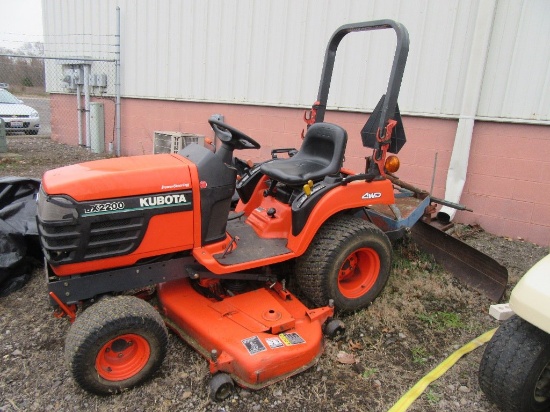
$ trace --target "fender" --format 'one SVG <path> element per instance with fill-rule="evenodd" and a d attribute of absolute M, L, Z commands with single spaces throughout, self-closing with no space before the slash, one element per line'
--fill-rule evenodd
<path fill-rule="evenodd" d="M 311 196 L 306 196 L 306 200 L 300 196 L 293 202 L 293 213 L 304 213 L 306 223 L 298 234 L 289 234 L 287 246 L 289 253 L 231 265 L 222 265 L 213 256 L 224 251 L 232 240 L 229 236 L 223 241 L 193 249 L 193 255 L 198 262 L 215 274 L 222 275 L 281 262 L 300 256 L 304 253 L 319 229 L 327 219 L 341 211 L 360 208 L 375 204 L 394 204 L 395 200 L 392 183 L 388 180 L 375 181 L 369 182 L 357 180 L 344 185 L 340 182 L 328 183 L 319 182 L 313 187 Z M 251 200 L 245 205 L 240 202 L 236 210 L 247 210 L 264 198 L 262 194 L 266 179 L 265 177 L 258 183 L 256 192 L 252 196 Z M 310 211 L 305 209 L 313 206 Z"/>
<path fill-rule="evenodd" d="M 304 253 L 315 235 L 324 222 L 332 216 L 344 210 L 361 208 L 376 204 L 395 204 L 395 197 L 392 183 L 388 180 L 368 182 L 364 181 L 354 181 L 345 185 L 338 185 L 331 189 L 329 184 L 324 188 L 322 182 L 314 186 L 311 196 L 308 197 L 304 194 L 295 200 L 293 204 L 293 215 L 299 216 L 300 212 L 305 216 L 301 219 L 293 218 L 293 232 L 288 241 L 288 248 L 294 251 L 297 256 Z"/>
<path fill-rule="evenodd" d="M 528 322 L 550 334 L 550 255 L 548 255 L 533 266 L 520 280 L 513 290 L 509 302 L 512 309 L 516 314 Z"/>

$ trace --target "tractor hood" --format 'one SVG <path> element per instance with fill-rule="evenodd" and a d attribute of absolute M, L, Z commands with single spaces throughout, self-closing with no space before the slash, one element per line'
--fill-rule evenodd
<path fill-rule="evenodd" d="M 192 162 L 180 156 L 171 154 L 158 154 L 97 160 L 64 167 L 48 171 L 43 175 L 42 186 L 44 192 L 49 195 L 67 195 L 79 202 L 133 196 L 145 194 L 156 194 L 175 191 L 188 190 L 192 187 L 189 167 Z"/>
<path fill-rule="evenodd" d="M 510 305 L 513 311 L 523 319 L 550 334 L 550 255 L 548 255 L 533 266 L 520 280 L 513 290 L 510 299 Z"/>

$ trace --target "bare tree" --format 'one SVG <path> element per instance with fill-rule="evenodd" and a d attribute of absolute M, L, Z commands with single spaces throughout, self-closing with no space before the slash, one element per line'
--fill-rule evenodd
<path fill-rule="evenodd" d="M 43 56 L 44 46 L 42 42 L 34 42 L 30 43 L 25 43 L 19 49 L 15 50 L 4 48 L 0 48 L 0 82 L 8 83 L 12 86 L 33 87 L 44 87 L 45 82 L 44 67 L 44 61 L 38 57 Z M 13 55 L 24 56 L 29 56 L 29 58 L 19 57 L 13 57 Z"/>

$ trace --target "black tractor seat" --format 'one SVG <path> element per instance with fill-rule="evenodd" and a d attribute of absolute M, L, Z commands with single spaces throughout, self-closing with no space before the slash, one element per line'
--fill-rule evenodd
<path fill-rule="evenodd" d="M 297 154 L 290 158 L 277 160 L 261 165 L 260 171 L 275 181 L 292 186 L 300 186 L 305 184 L 310 180 L 315 182 L 323 179 L 327 176 L 337 174 L 342 167 L 347 141 L 347 132 L 339 126 L 331 123 L 316 123 L 310 126 L 305 136 L 300 149 Z"/>

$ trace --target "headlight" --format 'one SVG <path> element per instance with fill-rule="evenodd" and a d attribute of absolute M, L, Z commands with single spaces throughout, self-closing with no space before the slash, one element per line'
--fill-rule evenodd
<path fill-rule="evenodd" d="M 42 191 L 39 192 L 38 200 L 37 215 L 41 221 L 53 221 L 72 220 L 78 217 L 74 204 L 69 199 L 59 196 L 48 196 Z"/>

